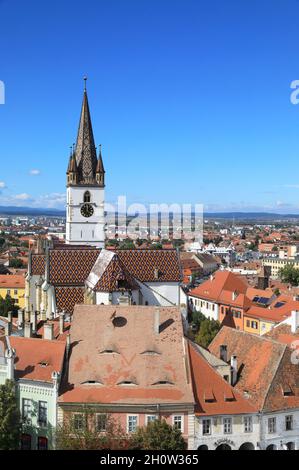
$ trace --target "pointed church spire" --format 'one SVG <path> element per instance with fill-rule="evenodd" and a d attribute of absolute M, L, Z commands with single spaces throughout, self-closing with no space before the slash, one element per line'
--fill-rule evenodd
<path fill-rule="evenodd" d="M 93 133 L 90 113 L 87 94 L 86 83 L 87 77 L 84 77 L 84 90 L 82 107 L 76 145 L 75 154 L 78 171 L 78 182 L 84 184 L 94 184 L 96 179 L 95 177 L 97 164 L 97 159 Z"/>
<path fill-rule="evenodd" d="M 97 170 L 96 168 L 97 173 L 105 173 L 102 157 L 102 146 L 100 143 L 99 149 L 99 153 L 97 165 Z"/>

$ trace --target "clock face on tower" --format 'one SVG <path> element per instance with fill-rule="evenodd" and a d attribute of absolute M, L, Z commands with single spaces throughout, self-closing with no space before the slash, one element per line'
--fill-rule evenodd
<path fill-rule="evenodd" d="M 81 208 L 81 212 L 82 216 L 87 217 L 87 218 L 92 216 L 94 212 L 94 210 L 91 204 L 86 203 L 84 204 L 83 204 Z"/>

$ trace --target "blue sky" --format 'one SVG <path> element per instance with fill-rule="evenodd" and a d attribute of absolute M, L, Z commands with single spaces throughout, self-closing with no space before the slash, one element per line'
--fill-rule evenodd
<path fill-rule="evenodd" d="M 291 82 L 299 78 L 298 41 L 299 0 L 85 0 L 77 1 L 0 0 L 0 78 L 5 84 L 5 104 L 0 106 L 0 204 L 57 207 L 64 207 L 65 177 L 70 144 L 75 141 L 82 98 L 84 73 L 88 75 L 88 91 L 96 144 L 102 144 L 106 175 L 106 199 L 113 202 L 119 194 L 125 194 L 130 202 L 204 203 L 206 210 L 262 210 L 299 213 L 299 107 L 290 103 Z"/>

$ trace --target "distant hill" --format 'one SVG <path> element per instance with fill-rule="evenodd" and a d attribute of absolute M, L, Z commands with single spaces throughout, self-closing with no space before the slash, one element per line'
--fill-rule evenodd
<path fill-rule="evenodd" d="M 224 219 L 247 220 L 282 220 L 299 219 L 299 214 L 281 214 L 262 212 L 222 212 L 216 213 L 206 212 L 204 214 L 204 218 L 211 219 Z M 65 210 L 54 209 L 32 208 L 28 207 L 6 206 L 0 206 L 0 217 L 7 216 L 32 216 L 39 217 L 43 216 L 54 217 L 65 217 L 66 213 Z"/>
<path fill-rule="evenodd" d="M 42 217 L 40 216 L 59 217 L 65 217 L 65 210 L 53 209 L 34 208 L 28 207 L 6 206 L 0 206 L 0 216 L 36 216 Z"/>

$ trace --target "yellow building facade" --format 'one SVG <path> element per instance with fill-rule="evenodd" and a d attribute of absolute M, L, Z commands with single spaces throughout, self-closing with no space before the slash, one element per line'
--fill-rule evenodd
<path fill-rule="evenodd" d="M 11 275 L 0 275 L 0 296 L 5 299 L 8 294 L 15 302 L 15 305 L 21 308 L 25 308 L 25 279 L 23 275 Z"/>

